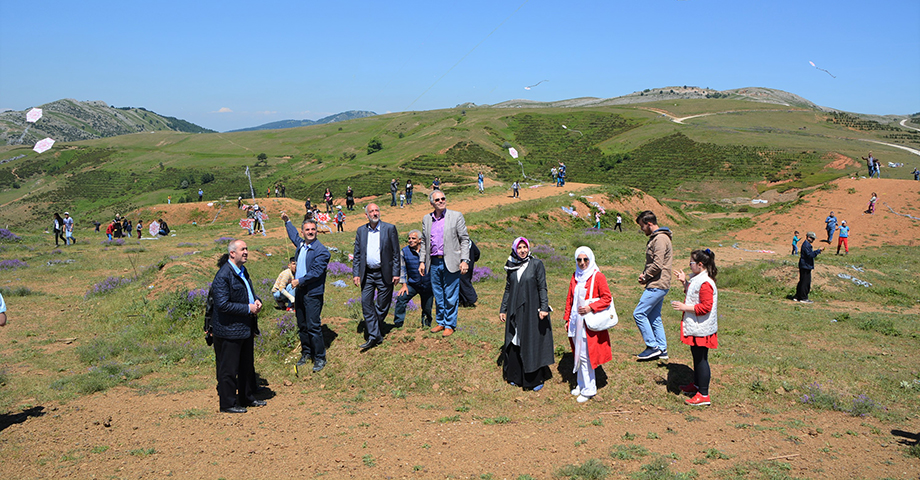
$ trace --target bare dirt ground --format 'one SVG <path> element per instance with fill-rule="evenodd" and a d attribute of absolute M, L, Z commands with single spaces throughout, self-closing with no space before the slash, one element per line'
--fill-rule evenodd
<path fill-rule="evenodd" d="M 642 445 L 657 454 L 668 455 L 672 471 L 697 471 L 700 478 L 713 478 L 717 472 L 745 462 L 778 461 L 788 465 L 786 476 L 816 478 L 920 478 L 920 461 L 903 456 L 904 445 L 919 440 L 920 424 L 911 419 L 902 431 L 870 417 L 851 417 L 841 413 L 797 408 L 801 392 L 777 392 L 777 402 L 792 407 L 767 412 L 756 402 L 726 404 L 686 411 L 676 394 L 668 392 L 669 365 L 651 363 L 644 375 L 668 401 L 668 408 L 651 406 L 634 392 L 602 388 L 593 401 L 578 406 L 569 395 L 569 385 L 558 371 L 542 391 L 507 394 L 498 374 L 493 384 L 469 386 L 469 393 L 481 394 L 483 404 L 469 411 L 457 410 L 456 397 L 442 393 L 404 397 L 366 395 L 360 402 L 325 389 L 323 375 L 309 375 L 293 380 L 268 378 L 268 405 L 241 415 L 217 413 L 212 366 L 186 371 L 189 379 L 204 387 L 176 393 L 151 393 L 123 387 L 62 403 L 24 404 L 22 410 L 0 414 L 0 478 L 516 478 L 521 474 L 550 479 L 557 468 L 598 457 L 614 467 L 613 479 L 637 471 L 649 459 L 615 460 L 608 455 L 612 445 Z M 885 201 L 899 212 L 916 212 L 920 206 L 915 183 L 883 180 L 842 181 L 836 191 L 821 191 L 785 215 L 770 215 L 761 228 L 742 232 L 738 239 L 747 249 L 772 248 L 784 256 L 792 229 L 820 231 L 826 210 L 833 209 L 853 226 L 854 245 L 916 244 L 919 228 L 881 210 Z M 209 211 L 211 219 L 218 209 L 201 204 L 160 205 L 146 214 L 163 214 L 176 229 L 193 217 L 195 208 Z M 304 206 L 293 199 L 261 199 L 271 215 L 269 236 L 284 237 L 278 214 L 283 209 L 300 214 Z M 413 223 L 431 208 L 420 194 L 415 205 L 402 209 L 384 206 L 384 219 L 396 223 Z M 505 194 L 451 201 L 449 207 L 468 212 L 519 201 Z M 609 209 L 635 210 L 664 208 L 648 195 L 620 204 L 602 197 L 593 199 Z M 561 190 L 549 186 L 522 190 L 524 200 L 576 190 L 585 186 L 571 183 Z M 413 346 L 437 352 L 442 339 L 419 332 Z M 858 215 L 873 188 L 881 195 L 876 216 Z M 606 372 L 615 376 L 616 364 L 634 361 L 618 345 Z M 220 219 L 230 221 L 241 215 L 233 203 L 220 210 Z M 51 329 L 60 316 L 48 314 L 31 319 Z M 708 449 L 717 449 L 731 458 L 700 461 Z M 364 216 L 354 211 L 345 230 L 353 232 Z M 714 389 L 724 374 L 717 362 L 713 365 Z M 744 252 L 726 245 L 722 248 L 753 258 L 770 254 Z M 346 319 L 326 318 L 334 330 Z M 57 349 L 73 347 L 57 342 L 47 347 Z M 78 308 L 67 316 L 79 320 Z M 506 416 L 509 422 L 487 421 Z M 0 330 L 0 345 L 8 341 Z M 866 232 L 879 232 L 877 240 Z"/>

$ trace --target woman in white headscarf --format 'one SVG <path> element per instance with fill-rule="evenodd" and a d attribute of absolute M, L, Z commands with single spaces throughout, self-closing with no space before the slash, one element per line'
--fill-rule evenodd
<path fill-rule="evenodd" d="M 503 365 L 503 378 L 512 385 L 528 390 L 538 391 L 542 389 L 545 381 L 551 377 L 549 366 L 555 363 L 551 319 L 550 321 L 545 269 L 543 262 L 531 255 L 529 242 L 526 238 L 518 237 L 512 244 L 511 253 L 504 268 L 507 275 L 506 284 L 499 314 L 500 320 L 505 323 L 505 340 L 500 359 Z"/>
<path fill-rule="evenodd" d="M 583 246 L 575 250 L 576 269 L 570 282 L 564 315 L 569 339 L 574 353 L 574 371 L 577 375 L 577 386 L 571 392 L 580 404 L 586 402 L 596 394 L 595 370 L 598 366 L 611 360 L 612 355 L 608 331 L 593 331 L 587 328 L 584 318 L 586 313 L 603 311 L 612 304 L 612 300 L 606 277 L 598 270 L 593 252 L 590 248 Z"/>

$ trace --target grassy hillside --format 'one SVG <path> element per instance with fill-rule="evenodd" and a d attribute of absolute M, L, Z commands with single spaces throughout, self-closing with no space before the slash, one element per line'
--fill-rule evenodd
<path fill-rule="evenodd" d="M 822 168 L 839 154 L 856 160 L 870 150 L 885 162 L 902 162 L 908 166 L 885 173 L 906 178 L 917 156 L 869 140 L 910 145 L 916 135 L 893 124 L 885 125 L 810 109 L 746 101 L 734 97 L 725 99 L 684 99 L 629 105 L 582 108 L 471 108 L 389 114 L 339 123 L 284 130 L 230 133 L 188 134 L 162 131 L 59 144 L 40 156 L 26 147 L 0 146 L 0 179 L 0 223 L 24 226 L 55 211 L 78 210 L 82 217 L 104 217 L 155 202 L 196 200 L 197 189 L 203 188 L 206 200 L 250 195 L 244 170 L 249 165 L 256 194 L 261 196 L 269 186 L 283 181 L 289 197 L 317 199 L 327 186 L 339 197 L 349 185 L 361 196 L 387 194 L 391 177 L 425 186 L 437 175 L 454 191 L 470 188 L 480 168 L 493 180 L 506 183 L 520 177 L 522 167 L 528 178 L 547 181 L 551 166 L 562 160 L 568 165 L 569 180 L 592 183 L 615 183 L 689 200 L 702 200 L 681 186 L 709 182 L 708 194 L 723 197 L 755 195 L 757 182 L 794 180 L 799 188 L 855 172 L 855 167 L 838 171 Z M 374 138 L 382 142 L 383 149 L 368 155 L 367 144 Z M 507 144 L 520 151 L 520 165 L 507 153 Z M 675 124 L 668 116 L 685 119 Z M 256 160 L 264 152 L 266 161 Z"/>

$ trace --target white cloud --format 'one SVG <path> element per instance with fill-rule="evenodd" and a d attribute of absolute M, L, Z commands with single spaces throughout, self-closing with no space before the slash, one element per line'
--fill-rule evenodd
<path fill-rule="evenodd" d="M 279 113 L 276 111 L 258 111 L 260 112 L 256 112 L 256 114 L 265 115 L 271 115 Z"/>
<path fill-rule="evenodd" d="M 231 113 L 233 112 L 230 108 L 226 107 L 222 107 L 216 112 L 219 113 Z"/>

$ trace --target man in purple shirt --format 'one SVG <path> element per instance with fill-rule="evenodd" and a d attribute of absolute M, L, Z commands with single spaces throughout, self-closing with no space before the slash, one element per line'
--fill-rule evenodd
<path fill-rule="evenodd" d="M 469 270 L 470 240 L 462 213 L 447 209 L 446 196 L 442 190 L 433 190 L 429 196 L 429 201 L 434 208 L 433 212 L 424 216 L 422 233 L 424 242 L 420 251 L 419 273 L 423 276 L 430 275 L 436 306 L 436 317 L 437 325 L 431 329 L 432 333 L 442 332 L 443 337 L 450 336 L 456 328 L 459 299 L 460 276 Z"/>

